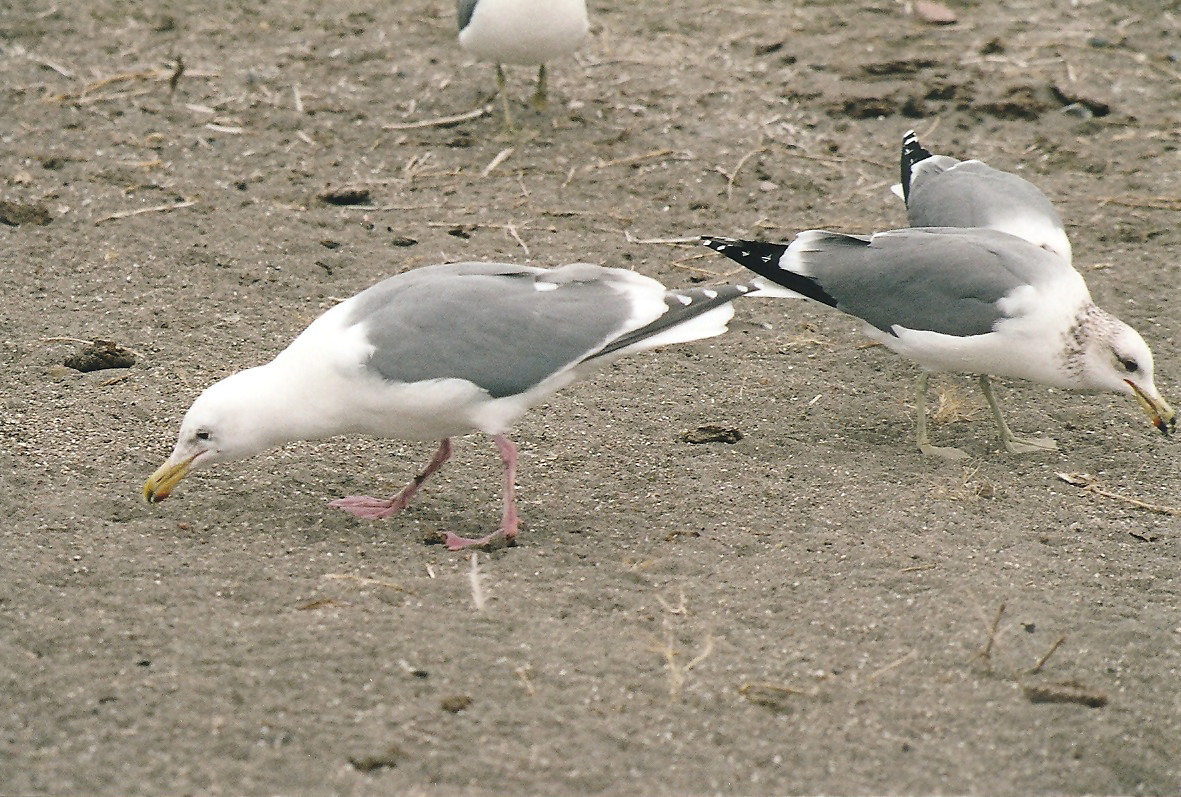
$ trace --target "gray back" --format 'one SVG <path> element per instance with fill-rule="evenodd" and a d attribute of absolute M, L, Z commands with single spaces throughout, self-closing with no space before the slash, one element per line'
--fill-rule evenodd
<path fill-rule="evenodd" d="M 882 331 L 890 332 L 893 325 L 959 336 L 987 334 L 1003 316 L 996 302 L 1020 286 L 1038 281 L 1065 266 L 1058 257 L 1019 238 L 991 230 L 918 228 L 879 234 L 868 240 L 835 234 L 832 239 L 823 239 L 814 251 L 803 250 L 798 253 L 806 271 L 836 302 L 836 308 L 862 319 Z"/>
<path fill-rule="evenodd" d="M 631 313 L 631 301 L 602 280 L 568 281 L 553 290 L 538 290 L 534 285 L 553 272 L 505 264 L 465 264 L 425 267 L 387 280 L 358 295 L 349 323 L 361 324 L 370 343 L 375 347 L 367 367 L 393 383 L 458 377 L 475 383 L 494 397 L 517 395 L 595 353 L 622 332 Z"/>

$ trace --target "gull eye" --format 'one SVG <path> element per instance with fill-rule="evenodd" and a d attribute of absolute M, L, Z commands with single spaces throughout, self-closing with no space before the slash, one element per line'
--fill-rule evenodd
<path fill-rule="evenodd" d="M 1118 357 L 1119 364 L 1129 373 L 1132 373 L 1138 370 L 1139 366 L 1136 360 L 1130 358 Z"/>
<path fill-rule="evenodd" d="M 196 432 L 195 437 L 198 440 L 203 441 L 207 441 L 211 439 L 212 435 L 210 431 L 205 429 L 201 429 Z"/>

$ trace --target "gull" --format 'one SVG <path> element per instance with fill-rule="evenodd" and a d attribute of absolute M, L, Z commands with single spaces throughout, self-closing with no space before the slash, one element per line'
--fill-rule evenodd
<path fill-rule="evenodd" d="M 926 425 L 925 398 L 930 371 L 975 374 L 993 414 L 1005 449 L 1013 454 L 1053 450 L 1057 443 L 1047 438 L 1019 439 L 1007 426 L 989 380 L 990 376 L 1017 378 L 1059 388 L 1108 391 L 1134 396 L 1158 430 L 1167 435 L 1175 429 L 1175 413 L 1154 387 L 1152 354 L 1138 332 L 1093 303 L 1082 276 L 1062 257 L 1008 233 L 976 228 L 914 228 L 882 232 L 866 237 L 819 230 L 802 231 L 789 245 L 711 237 L 703 243 L 771 281 L 771 286 L 756 280 L 757 294 L 809 298 L 863 320 L 868 336 L 923 368 L 917 384 L 917 439 L 921 452 L 955 459 L 967 456 L 959 449 L 930 445 Z"/>
<path fill-rule="evenodd" d="M 326 311 L 269 363 L 241 371 L 207 387 L 185 414 L 173 452 L 145 483 L 143 494 L 148 503 L 162 502 L 188 473 L 220 462 L 238 460 L 292 441 L 321 439 L 341 434 L 366 434 L 381 438 L 440 441 L 427 467 L 391 499 L 352 495 L 329 504 L 361 518 L 384 518 L 405 509 L 423 483 L 451 457 L 453 436 L 479 431 L 492 436 L 504 465 L 503 512 L 499 530 L 477 540 L 447 533 L 445 541 L 450 549 L 514 542 L 519 521 L 515 500 L 516 448 L 506 434 L 519 416 L 557 391 L 627 354 L 722 334 L 734 312 L 730 302 L 752 289 L 741 284 L 670 291 L 653 279 L 626 270 L 581 263 L 551 269 L 511 264 L 471 262 L 423 267 L 385 279 Z M 372 461 L 365 469 L 369 476 L 385 471 L 384 464 Z"/>
<path fill-rule="evenodd" d="M 904 135 L 901 151 L 901 183 L 892 188 L 906 203 L 909 226 L 914 227 L 964 227 L 994 229 L 1015 235 L 1071 261 L 1072 249 L 1061 218 L 1046 195 L 1030 182 L 1014 174 L 993 168 L 976 159 L 963 161 L 944 155 L 934 155 L 920 144 L 915 131 L 911 130 Z"/>
<path fill-rule="evenodd" d="M 497 85 L 503 108 L 505 128 L 508 133 L 514 130 L 507 93 L 503 64 L 539 65 L 537 85 L 530 104 L 540 111 L 547 105 L 547 77 L 546 62 L 571 53 L 581 44 L 588 31 L 588 19 L 585 0 L 458 0 L 459 41 L 462 48 L 477 58 L 495 64 Z"/>

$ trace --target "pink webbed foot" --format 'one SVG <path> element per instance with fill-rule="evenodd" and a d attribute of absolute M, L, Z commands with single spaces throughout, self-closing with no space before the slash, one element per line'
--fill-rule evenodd
<path fill-rule="evenodd" d="M 450 551 L 459 551 L 469 548 L 479 548 L 487 550 L 515 545 L 516 533 L 514 528 L 511 534 L 500 528 L 496 531 L 481 538 L 465 538 L 448 531 L 444 535 L 443 543 Z"/>
<path fill-rule="evenodd" d="M 366 519 L 379 519 L 391 516 L 405 509 L 410 504 L 410 496 L 406 496 L 404 490 L 388 500 L 359 495 L 340 498 L 329 503 L 329 507 L 343 510 L 359 518 Z"/>
<path fill-rule="evenodd" d="M 444 543 L 449 550 L 457 551 L 472 547 L 490 548 L 514 545 L 519 521 L 515 500 L 515 473 L 517 461 L 517 452 L 511 441 L 504 434 L 497 434 L 493 438 L 499 450 L 504 467 L 503 508 L 502 521 L 499 530 L 481 538 L 473 539 L 461 537 L 451 532 L 445 534 Z"/>

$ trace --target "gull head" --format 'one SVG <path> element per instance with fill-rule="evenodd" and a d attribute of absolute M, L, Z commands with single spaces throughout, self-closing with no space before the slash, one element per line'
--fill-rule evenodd
<path fill-rule="evenodd" d="M 210 386 L 194 402 L 183 419 L 177 441 L 171 455 L 146 481 L 143 490 L 144 499 L 152 504 L 165 500 L 180 481 L 191 472 L 218 462 L 243 459 L 287 440 L 282 433 L 282 420 L 276 417 L 272 392 L 263 366 L 237 373 Z"/>
<path fill-rule="evenodd" d="M 1176 422 L 1174 410 L 1160 394 L 1154 384 L 1154 365 L 1151 350 L 1139 334 L 1134 329 L 1115 318 L 1106 316 L 1086 353 L 1086 374 L 1096 387 L 1134 396 L 1155 427 L 1167 436 L 1174 431 Z"/>

